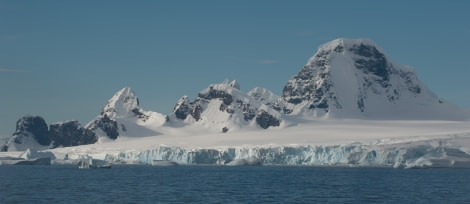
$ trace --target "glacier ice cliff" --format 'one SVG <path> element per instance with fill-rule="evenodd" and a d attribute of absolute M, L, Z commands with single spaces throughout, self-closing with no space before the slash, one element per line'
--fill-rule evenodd
<path fill-rule="evenodd" d="M 317 145 L 280 146 L 227 147 L 209 148 L 188 148 L 161 146 L 154 149 L 135 151 L 116 151 L 107 153 L 101 152 L 83 152 L 79 155 L 75 155 L 76 158 L 81 158 L 85 156 L 95 157 L 95 154 L 108 162 L 119 164 L 152 164 L 153 160 L 170 161 L 182 165 L 224 165 L 234 161 L 246 159 L 258 159 L 261 165 L 295 165 L 328 166 L 369 167 L 419 168 L 424 167 L 446 167 L 465 168 L 470 167 L 470 148 L 460 145 L 464 139 L 466 143 L 470 139 L 459 136 L 455 136 L 449 138 L 424 140 L 420 141 L 406 142 L 383 140 L 379 140 L 369 143 L 354 143 L 346 145 Z M 77 153 L 71 152 L 67 155 L 72 155 Z M 62 163 L 59 159 L 55 163 Z"/>

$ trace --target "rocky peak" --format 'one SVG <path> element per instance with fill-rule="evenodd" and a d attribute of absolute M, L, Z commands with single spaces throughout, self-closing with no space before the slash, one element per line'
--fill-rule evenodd
<path fill-rule="evenodd" d="M 110 117 L 114 117 L 118 115 L 127 115 L 131 114 L 137 110 L 139 109 L 139 100 L 134 92 L 131 88 L 127 87 L 126 87 L 114 94 L 114 96 L 110 99 L 108 101 L 102 110 L 102 114 L 106 114 Z"/>
<path fill-rule="evenodd" d="M 367 45 L 362 43 L 358 45 L 356 44 L 354 45 L 348 50 L 352 53 L 356 55 L 355 60 L 355 66 L 363 72 L 363 73 L 368 74 L 370 73 L 382 78 L 382 80 L 388 80 L 390 75 L 388 67 L 388 63 L 384 54 L 379 51 L 375 46 L 371 45 Z"/>
<path fill-rule="evenodd" d="M 320 67 L 331 64 L 331 61 L 335 59 L 334 55 L 339 54 L 348 56 L 352 58 L 356 68 L 367 74 L 371 73 L 382 78 L 384 80 L 388 80 L 390 72 L 389 64 L 383 50 L 376 45 L 373 41 L 366 39 L 350 39 L 340 38 L 324 44 L 319 47 L 317 53 L 312 57 L 304 68 L 304 72 L 301 78 L 303 79 L 310 76 L 308 70 L 316 67 Z"/>
<path fill-rule="evenodd" d="M 155 135 L 160 134 L 155 130 L 155 127 L 162 126 L 167 120 L 166 115 L 150 111 L 145 111 L 139 107 L 139 100 L 134 92 L 128 86 L 119 91 L 110 99 L 108 101 L 100 114 L 94 119 L 88 123 L 85 127 L 95 133 L 99 137 L 106 136 L 112 139 L 116 139 L 120 136 L 129 136 L 133 137 Z M 142 130 L 138 129 L 142 128 Z"/>
<path fill-rule="evenodd" d="M 218 85 L 223 86 L 229 86 L 234 88 L 238 90 L 240 90 L 240 86 L 238 82 L 236 81 L 238 80 L 234 80 L 230 82 L 228 79 L 226 79 Z"/>
<path fill-rule="evenodd" d="M 48 136 L 48 127 L 45 121 L 42 117 L 38 116 L 24 116 L 17 121 L 16 126 L 16 130 L 11 139 L 10 138 L 10 142 L 13 142 L 17 144 L 22 144 L 24 141 L 25 137 L 29 137 L 34 139 L 35 140 L 41 145 L 49 145 L 51 141 L 50 140 Z"/>
<path fill-rule="evenodd" d="M 439 99 L 418 80 L 415 72 L 412 68 L 394 63 L 388 58 L 383 50 L 370 40 L 364 39 L 348 39 L 340 38 L 320 46 L 316 53 L 298 73 L 289 80 L 283 90 L 282 97 L 272 106 L 277 110 L 287 114 L 299 114 L 317 117 L 356 117 L 399 118 L 406 114 L 408 118 L 420 118 L 424 115 L 431 115 L 424 112 L 446 112 L 444 111 L 435 111 L 430 107 L 439 106 Z M 414 114 L 408 113 L 398 116 L 396 111 L 405 107 L 415 110 L 420 109 Z M 419 104 L 428 104 L 426 107 Z"/>
<path fill-rule="evenodd" d="M 111 120 L 115 120 L 117 118 L 137 118 L 145 122 L 151 116 L 145 113 L 139 106 L 139 99 L 131 88 L 125 87 L 119 91 L 110 99 L 108 101 L 101 112 L 101 118 L 105 120 L 104 116 Z"/>

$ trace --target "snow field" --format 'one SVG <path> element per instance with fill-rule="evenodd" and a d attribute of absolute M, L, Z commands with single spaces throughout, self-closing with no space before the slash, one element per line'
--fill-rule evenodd
<path fill-rule="evenodd" d="M 203 164 L 221 165 L 231 163 L 244 163 L 242 162 L 231 162 L 251 158 L 257 158 L 264 165 L 369 166 L 398 167 L 470 167 L 470 122 L 434 121 L 381 121 L 359 120 L 319 120 L 292 126 L 277 128 L 270 128 L 265 131 L 243 130 L 231 133 L 203 133 L 195 126 L 186 128 L 185 131 L 139 138 L 131 137 L 123 137 L 117 140 L 104 143 L 48 150 L 54 154 L 56 158 L 55 163 L 64 163 L 71 162 L 62 160 L 67 154 L 70 160 L 88 157 L 106 160 L 113 163 L 136 164 L 151 164 L 153 160 L 166 160 L 186 165 Z"/>

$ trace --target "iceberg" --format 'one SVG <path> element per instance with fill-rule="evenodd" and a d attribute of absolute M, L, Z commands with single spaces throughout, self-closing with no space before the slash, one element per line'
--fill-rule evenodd
<path fill-rule="evenodd" d="M 28 148 L 27 150 L 17 155 L 5 155 L 7 156 L 0 155 L 0 165 L 51 165 L 51 160 L 56 159 L 53 153 L 49 152 L 41 152 L 34 148 Z"/>

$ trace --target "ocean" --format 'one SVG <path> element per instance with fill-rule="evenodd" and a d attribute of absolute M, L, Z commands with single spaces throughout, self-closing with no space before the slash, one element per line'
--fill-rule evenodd
<path fill-rule="evenodd" d="M 0 165 L 0 203 L 402 203 L 470 203 L 470 169 L 413 169 L 367 168 L 311 167 L 297 166 L 158 166 L 136 165 L 115 165 L 110 169 L 79 169 L 73 165 L 25 166 Z"/>

